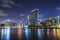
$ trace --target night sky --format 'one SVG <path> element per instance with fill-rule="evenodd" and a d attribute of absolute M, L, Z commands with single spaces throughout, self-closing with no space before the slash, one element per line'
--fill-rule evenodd
<path fill-rule="evenodd" d="M 30 14 L 32 9 L 38 8 L 39 10 L 39 14 L 42 15 L 43 15 L 48 18 L 49 17 L 60 16 L 60 1 L 58 0 L 0 0 L 0 20 L 3 19 L 19 19 L 24 18 L 22 19 L 26 18 L 27 15 Z"/>

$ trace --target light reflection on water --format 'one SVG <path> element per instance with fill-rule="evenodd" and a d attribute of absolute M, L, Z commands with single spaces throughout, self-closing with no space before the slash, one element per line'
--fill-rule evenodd
<path fill-rule="evenodd" d="M 26 40 L 28 40 L 28 34 L 29 36 L 28 31 L 29 31 L 28 28 L 25 28 L 25 32 Z"/>
<path fill-rule="evenodd" d="M 2 36 L 1 40 L 11 40 L 9 39 L 10 37 L 10 28 L 6 29 L 2 29 L 2 35 L 0 36 Z"/>
<path fill-rule="evenodd" d="M 38 29 L 38 38 L 41 38 L 42 34 L 41 36 L 41 29 Z"/>
<path fill-rule="evenodd" d="M 22 30 L 20 29 L 19 28 L 17 34 L 19 35 L 17 35 L 19 39 L 21 38 L 22 34 Z"/>
<path fill-rule="evenodd" d="M 17 36 L 18 38 L 21 38 L 21 36 L 24 36 L 22 35 L 24 32 L 26 40 L 29 40 L 30 38 L 32 38 L 32 34 L 35 34 L 36 33 L 36 34 L 38 37 L 41 37 L 41 34 L 43 34 L 41 33 L 42 32 L 41 29 L 39 29 L 37 30 L 35 29 L 35 31 L 34 31 L 35 33 L 32 33 L 32 29 L 25 28 L 25 29 L 18 29 L 17 32 L 18 35 Z M 12 30 L 10 28 L 7 28 L 7 29 L 2 29 L 2 35 L 1 36 L 2 36 L 1 40 L 10 40 L 10 31 Z M 38 32 L 38 34 L 35 31 L 37 31 Z M 14 30 L 15 30 L 15 29 Z M 15 33 L 14 34 L 15 34 Z"/>
<path fill-rule="evenodd" d="M 5 39 L 9 40 L 10 36 L 10 29 L 7 29 L 7 38 Z"/>
<path fill-rule="evenodd" d="M 2 28 L 1 36 L 1 40 L 3 39 L 3 30 Z"/>
<path fill-rule="evenodd" d="M 44 29 L 37 29 L 37 34 L 38 32 L 37 36 L 38 34 L 38 40 L 44 40 Z"/>
<path fill-rule="evenodd" d="M 17 29 L 17 28 L 13 29 L 13 32 L 11 28 L 2 29 L 2 32 L 1 32 L 1 40 L 13 40 L 13 39 L 11 39 L 13 34 L 13 38 L 15 38 L 15 34 L 18 39 L 17 40 L 21 40 L 22 39 L 22 40 L 33 40 L 34 39 L 35 40 L 36 39 L 36 40 L 44 40 L 44 36 L 45 34 L 44 34 L 44 29 L 28 29 L 28 28 L 24 28 L 24 29 Z M 49 32 L 49 34 L 47 33 L 47 35 L 54 36 L 56 34 L 55 28 L 54 31 L 52 29 L 50 29 L 51 31 L 46 31 Z M 58 34 L 58 31 L 57 31 L 57 34 Z M 25 39 L 23 39 L 24 37 Z M 35 36 L 35 39 L 34 39 Z M 54 34 L 52 35 L 52 34 Z M 25 36 L 23 37 L 23 36 Z M 12 31 L 12 32 L 11 31 Z M 60 36 L 59 36 L 60 37 Z"/>

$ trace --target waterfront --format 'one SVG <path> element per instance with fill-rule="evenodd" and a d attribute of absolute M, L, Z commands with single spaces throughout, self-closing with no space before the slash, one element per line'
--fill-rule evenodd
<path fill-rule="evenodd" d="M 37 29 L 31 28 L 33 29 L 25 28 L 3 28 L 1 29 L 0 30 L 0 39 L 3 40 L 59 40 L 60 36 L 59 35 L 60 32 L 57 31 L 60 31 L 60 29 Z"/>

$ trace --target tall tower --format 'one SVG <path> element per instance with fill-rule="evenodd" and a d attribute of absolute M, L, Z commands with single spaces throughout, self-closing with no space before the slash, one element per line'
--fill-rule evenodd
<path fill-rule="evenodd" d="M 36 25 L 37 21 L 37 16 L 39 12 L 38 13 L 38 9 L 34 9 L 30 12 L 32 13 L 29 15 L 30 19 L 29 17 L 30 25 Z"/>
<path fill-rule="evenodd" d="M 4 23 L 4 27 L 8 27 L 9 25 L 9 21 L 11 20 L 5 20 Z"/>
<path fill-rule="evenodd" d="M 28 15 L 27 18 L 27 25 L 30 25 L 30 21 L 29 18 L 30 20 L 30 15 Z"/>

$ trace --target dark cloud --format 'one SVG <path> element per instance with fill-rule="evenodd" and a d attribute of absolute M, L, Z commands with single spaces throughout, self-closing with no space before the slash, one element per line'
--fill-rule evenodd
<path fill-rule="evenodd" d="M 15 4 L 13 0 L 1 0 L 2 3 L 0 5 L 2 7 L 6 7 L 11 8 L 13 6 L 10 6 Z"/>

